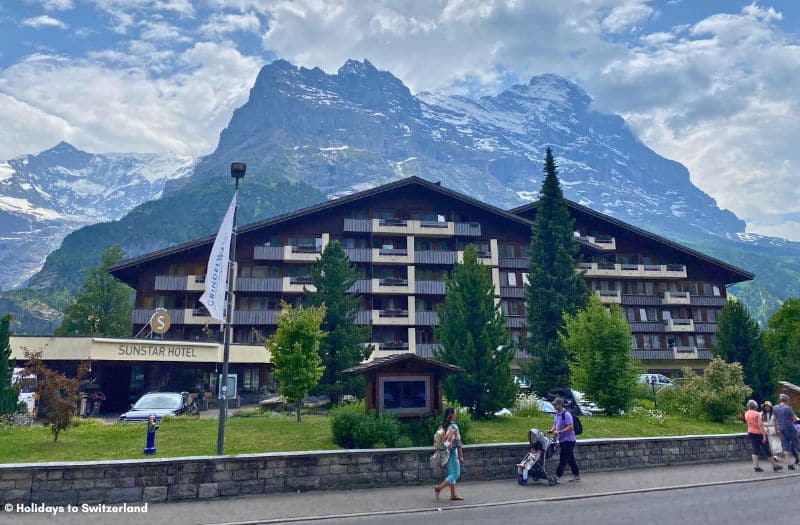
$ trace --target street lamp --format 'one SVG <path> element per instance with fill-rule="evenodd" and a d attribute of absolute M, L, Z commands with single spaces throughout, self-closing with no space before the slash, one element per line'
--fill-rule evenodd
<path fill-rule="evenodd" d="M 220 400 L 217 445 L 217 454 L 222 455 L 224 451 L 224 441 L 225 423 L 227 418 L 228 402 L 228 384 L 229 362 L 232 317 L 233 309 L 235 271 L 237 238 L 236 221 L 239 207 L 237 198 L 233 216 L 230 256 L 230 260 L 228 268 L 228 284 L 226 310 L 226 317 L 223 338 L 223 360 L 220 387 Z M 246 174 L 246 163 L 233 162 L 230 167 L 231 176 L 235 181 L 235 189 L 238 193 L 239 182 Z"/>
<path fill-rule="evenodd" d="M 657 404 L 656 388 L 656 384 L 657 380 L 655 375 L 650 376 L 650 383 L 652 387 L 653 396 L 654 404 L 654 409 L 656 410 L 658 409 Z"/>

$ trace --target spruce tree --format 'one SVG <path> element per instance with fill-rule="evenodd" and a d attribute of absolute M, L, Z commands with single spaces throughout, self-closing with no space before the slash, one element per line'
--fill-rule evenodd
<path fill-rule="evenodd" d="M 109 268 L 123 259 L 124 253 L 120 246 L 113 245 L 106 248 L 102 255 L 101 263 L 88 273 L 81 290 L 74 300 L 67 308 L 61 326 L 55 330 L 55 335 L 64 336 L 84 336 L 99 334 L 104 336 L 121 337 L 131 335 L 131 315 L 133 304 L 133 292 L 131 288 L 117 280 L 107 272 Z"/>
<path fill-rule="evenodd" d="M 11 354 L 10 343 L 10 330 L 11 314 L 5 314 L 0 319 L 0 416 L 11 414 L 17 412 L 18 398 L 18 389 L 12 386 L 11 382 L 13 370 L 13 363 L 10 359 Z"/>
<path fill-rule="evenodd" d="M 714 346 L 715 353 L 730 363 L 737 362 L 741 364 L 744 372 L 744 380 L 753 390 L 753 397 L 760 402 L 772 397 L 775 392 L 775 379 L 773 375 L 773 360 L 764 348 L 760 327 L 744 305 L 738 301 L 729 298 L 727 303 L 717 318 L 717 326 L 716 339 Z"/>
<path fill-rule="evenodd" d="M 564 327 L 563 314 L 573 315 L 586 304 L 587 288 L 582 273 L 576 271 L 579 260 L 578 246 L 574 239 L 574 223 L 564 199 L 551 149 L 547 147 L 544 170 L 545 178 L 541 188 L 531 235 L 529 281 L 526 287 L 526 302 L 528 338 L 527 351 L 532 358 L 532 362 L 528 370 L 534 390 L 543 395 L 552 388 L 569 386 L 570 373 L 567 354 L 559 337 L 559 331 Z"/>
<path fill-rule="evenodd" d="M 445 299 L 439 310 L 439 323 L 435 328 L 435 334 L 441 346 L 435 354 L 439 360 L 465 368 L 466 374 L 448 377 L 445 381 L 444 388 L 446 397 L 470 409 L 473 414 L 479 417 L 489 415 L 502 408 L 511 406 L 515 399 L 516 390 L 510 368 L 514 353 L 505 324 L 505 319 L 494 299 L 494 289 L 489 268 L 479 263 L 475 247 L 469 244 L 464 251 L 463 263 L 456 264 L 446 283 Z"/>
<path fill-rule="evenodd" d="M 312 269 L 312 282 L 317 291 L 307 293 L 311 306 L 326 306 L 326 313 L 321 327 L 328 335 L 322 340 L 319 348 L 320 354 L 325 370 L 317 391 L 328 395 L 331 402 L 337 403 L 343 394 L 363 395 L 363 377 L 344 376 L 343 371 L 356 365 L 368 356 L 371 349 L 364 346 L 371 336 L 370 326 L 360 326 L 355 324 L 356 318 L 360 305 L 359 296 L 349 291 L 359 276 L 358 270 L 349 259 L 339 241 L 330 241 Z"/>

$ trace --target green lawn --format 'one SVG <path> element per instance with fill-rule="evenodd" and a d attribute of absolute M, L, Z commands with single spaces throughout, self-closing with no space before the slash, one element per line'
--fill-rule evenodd
<path fill-rule="evenodd" d="M 111 424 L 84 423 L 61 433 L 58 443 L 53 442 L 49 429 L 39 427 L 31 428 L 0 427 L 0 463 L 142 458 L 146 432 L 144 424 Z M 329 419 L 324 416 L 307 415 L 299 425 L 290 416 L 258 416 L 230 419 L 226 426 L 226 453 L 231 454 L 305 450 L 337 449 L 332 440 Z M 738 423 L 720 424 L 671 418 L 657 421 L 638 414 L 611 418 L 598 416 L 582 418 L 584 429 L 583 438 L 729 433 L 744 432 L 744 426 Z M 216 452 L 217 421 L 210 419 L 190 419 L 179 418 L 162 422 L 156 438 L 157 457 L 212 455 Z M 473 422 L 470 430 L 472 443 L 520 442 L 527 440 L 527 431 L 532 427 L 549 429 L 552 418 L 542 416 L 535 418 L 512 417 Z"/>

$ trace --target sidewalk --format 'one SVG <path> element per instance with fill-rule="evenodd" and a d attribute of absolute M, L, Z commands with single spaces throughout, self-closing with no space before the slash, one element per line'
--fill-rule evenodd
<path fill-rule="evenodd" d="M 800 477 L 800 473 L 789 471 L 756 473 L 749 462 L 668 467 L 588 474 L 578 483 L 568 483 L 566 475 L 558 486 L 550 487 L 544 484 L 517 485 L 515 479 L 485 482 L 467 482 L 459 485 L 459 494 L 465 498 L 462 502 L 448 502 L 444 491 L 442 500 L 437 504 L 434 500 L 432 487 L 426 486 L 304 493 L 300 494 L 279 494 L 227 499 L 155 504 L 149 505 L 147 514 L 117 514 L 111 515 L 61 514 L 56 518 L 41 516 L 0 514 L 0 523 L 15 523 L 21 525 L 36 523 L 63 523 L 67 524 L 112 522 L 116 525 L 139 524 L 143 519 L 153 524 L 213 524 L 277 520 L 295 518 L 400 511 L 412 511 L 416 512 L 468 505 L 494 504 L 585 496 L 614 492 L 657 490 L 680 486 L 737 481 L 772 479 L 788 476 Z M 469 468 L 468 457 L 464 469 Z"/>

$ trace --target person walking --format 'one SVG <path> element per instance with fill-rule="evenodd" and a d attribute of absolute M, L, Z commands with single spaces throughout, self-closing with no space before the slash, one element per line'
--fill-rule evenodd
<path fill-rule="evenodd" d="M 791 470 L 795 470 L 794 460 L 791 452 L 797 448 L 798 440 L 798 434 L 794 426 L 795 422 L 798 418 L 791 407 L 788 404 L 789 397 L 785 394 L 780 394 L 780 404 L 774 410 L 774 418 L 777 429 L 788 467 Z"/>
<path fill-rule="evenodd" d="M 455 422 L 457 418 L 457 412 L 453 407 L 449 407 L 445 410 L 443 423 L 440 431 L 444 431 L 444 445 L 449 452 L 449 457 L 447 463 L 447 476 L 439 485 L 434 486 L 435 497 L 438 502 L 441 492 L 445 487 L 450 486 L 450 500 L 457 501 L 464 499 L 456 493 L 456 484 L 461 475 L 461 466 L 464 461 L 460 432 L 458 427 Z"/>
<path fill-rule="evenodd" d="M 750 442 L 751 442 L 753 467 L 756 472 L 763 472 L 763 470 L 759 465 L 759 456 L 764 455 L 769 456 L 774 466 L 777 464 L 777 458 L 771 457 L 767 449 L 767 438 L 763 424 L 761 414 L 758 410 L 758 403 L 754 400 L 747 401 L 747 409 L 744 415 L 744 419 L 747 425 L 747 431 Z"/>
<path fill-rule="evenodd" d="M 574 420 L 572 415 L 564 408 L 564 402 L 561 398 L 557 398 L 553 401 L 553 405 L 556 410 L 553 427 L 551 428 L 550 432 L 556 435 L 559 443 L 560 453 L 558 466 L 556 470 L 556 475 L 560 478 L 563 474 L 568 463 L 572 473 L 571 482 L 575 482 L 580 481 L 580 474 L 578 465 L 574 457 L 574 450 L 577 439 L 574 429 Z"/>
<path fill-rule="evenodd" d="M 776 429 L 773 408 L 773 404 L 769 401 L 764 401 L 762 409 L 762 426 L 767 439 L 767 443 L 773 463 L 773 471 L 783 470 L 779 459 L 782 453 L 781 441 Z"/>

